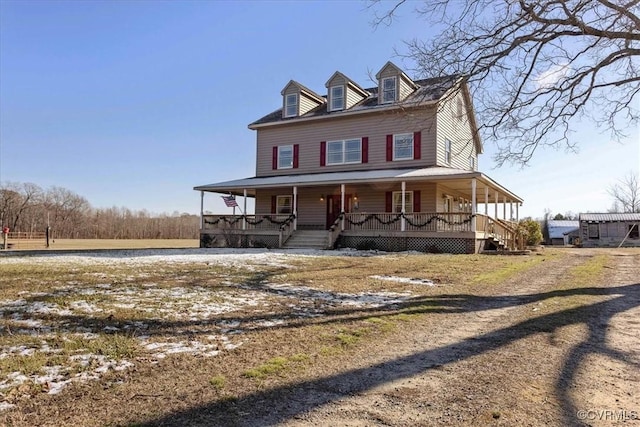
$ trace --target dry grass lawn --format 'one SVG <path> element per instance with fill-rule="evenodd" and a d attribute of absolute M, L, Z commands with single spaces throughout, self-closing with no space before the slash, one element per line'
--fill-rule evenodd
<path fill-rule="evenodd" d="M 535 268 L 568 257 L 562 250 L 521 257 L 462 255 L 388 254 L 346 252 L 326 253 L 214 250 L 164 254 L 160 251 L 149 254 L 122 253 L 17 257 L 0 257 L 0 425 L 130 425 L 153 424 L 172 415 L 213 404 L 226 405 L 225 424 L 246 416 L 234 404 L 251 395 L 319 378 L 335 372 L 387 340 L 410 334 L 417 324 L 426 327 L 445 313 L 457 313 L 472 299 L 493 294 L 494 288 Z M 588 285 L 603 272 L 609 259 L 604 255 L 571 272 L 571 286 Z M 153 243 L 172 242 L 169 246 L 198 244 L 194 241 L 144 241 Z M 195 415 L 190 424 L 207 425 Z M 127 241 L 110 241 L 115 247 Z M 559 305 L 548 310 L 564 309 Z"/>

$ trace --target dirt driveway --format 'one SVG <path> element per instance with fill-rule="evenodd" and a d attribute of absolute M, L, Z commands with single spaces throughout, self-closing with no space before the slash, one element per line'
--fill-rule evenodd
<path fill-rule="evenodd" d="M 571 250 L 570 256 L 545 262 L 483 293 L 447 295 L 449 309 L 415 323 L 413 327 L 379 341 L 374 341 L 336 365 L 336 374 L 290 386 L 257 392 L 237 401 L 204 406 L 158 420 L 152 425 L 207 424 L 314 426 L 360 426 L 503 425 L 507 426 L 640 425 L 640 253 L 636 250 L 582 250 Z M 603 279 L 595 286 L 573 287 L 570 279 L 590 260 L 602 254 L 608 256 Z"/>

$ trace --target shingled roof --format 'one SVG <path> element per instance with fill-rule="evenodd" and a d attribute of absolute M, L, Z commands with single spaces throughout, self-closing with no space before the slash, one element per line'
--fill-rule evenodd
<path fill-rule="evenodd" d="M 378 104 L 378 86 L 365 89 L 370 95 L 354 106 L 346 110 L 338 111 L 328 111 L 328 106 L 326 102 L 299 117 L 282 118 L 282 107 L 250 124 L 249 128 L 258 125 L 299 120 L 304 119 L 329 115 L 340 115 L 346 113 L 389 108 L 389 104 Z M 419 87 L 403 101 L 394 105 L 395 107 L 399 105 L 405 107 L 418 105 L 433 102 L 438 100 L 450 89 L 456 84 L 460 77 L 459 75 L 453 75 L 413 81 Z M 327 96 L 322 96 L 326 100 Z"/>

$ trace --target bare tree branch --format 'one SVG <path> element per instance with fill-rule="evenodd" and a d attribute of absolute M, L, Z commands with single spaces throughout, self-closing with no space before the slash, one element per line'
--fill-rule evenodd
<path fill-rule="evenodd" d="M 589 120 L 618 140 L 635 130 L 639 120 L 638 101 L 640 90 L 640 33 L 639 0 L 432 0 L 423 2 L 415 11 L 418 16 L 442 31 L 432 40 L 413 40 L 405 42 L 405 52 L 400 55 L 415 64 L 415 73 L 420 77 L 439 77 L 444 75 L 461 74 L 467 77 L 475 103 L 481 137 L 495 144 L 498 149 L 495 160 L 499 166 L 506 162 L 526 164 L 540 146 L 548 146 L 576 150 L 579 144 L 572 142 L 572 132 L 579 120 Z M 396 19 L 399 8 L 407 4 L 403 1 L 390 3 L 374 1 L 369 4 L 376 18 L 374 22 L 389 24 Z"/>

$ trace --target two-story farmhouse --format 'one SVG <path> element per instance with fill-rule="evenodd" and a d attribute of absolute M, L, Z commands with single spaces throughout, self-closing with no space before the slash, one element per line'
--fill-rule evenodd
<path fill-rule="evenodd" d="M 282 89 L 282 107 L 252 123 L 248 127 L 257 132 L 256 173 L 254 177 L 194 187 L 198 191 L 234 195 L 240 207 L 250 198 L 255 198 L 255 215 L 201 215 L 201 246 L 333 247 L 374 248 L 384 250 L 413 250 L 458 253 L 474 253 L 489 248 L 514 248 L 518 245 L 515 224 L 522 198 L 477 170 L 478 156 L 484 150 L 478 135 L 473 106 L 465 79 L 459 76 L 414 80 L 389 61 L 376 75 L 378 86 L 366 89 L 337 71 L 326 81 L 327 95 L 321 96 L 293 79 Z"/>

